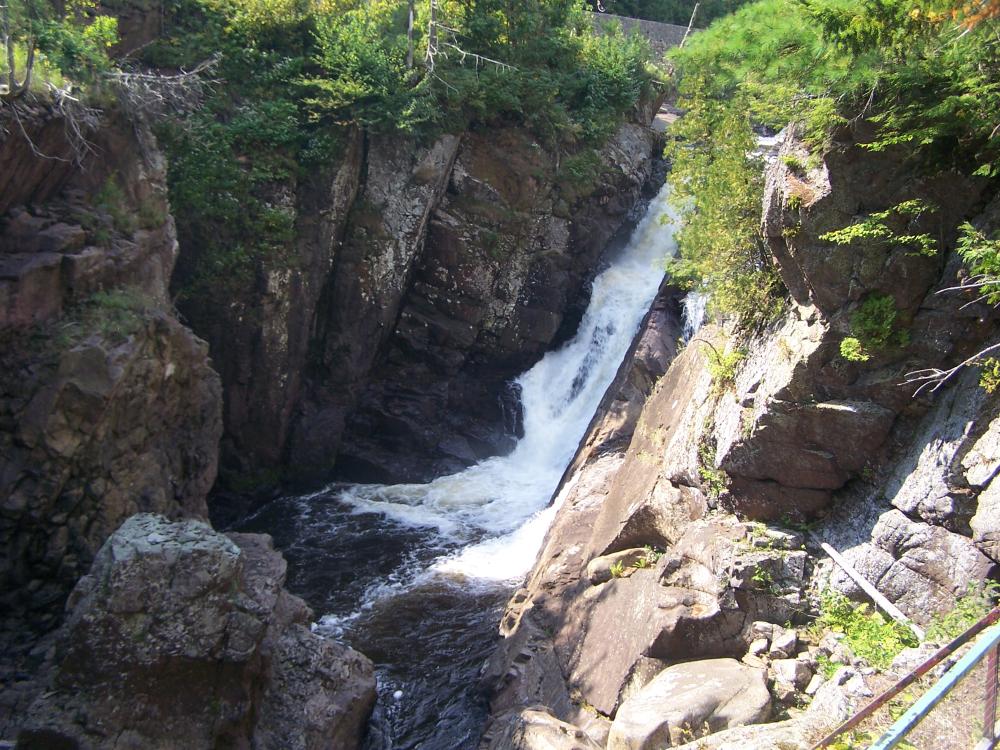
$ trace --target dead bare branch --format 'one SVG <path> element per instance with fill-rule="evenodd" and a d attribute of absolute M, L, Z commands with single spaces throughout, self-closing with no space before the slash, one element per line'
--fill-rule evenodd
<path fill-rule="evenodd" d="M 433 74 L 435 70 L 437 58 L 449 59 L 448 48 L 458 54 L 458 62 L 463 65 L 470 58 L 475 62 L 477 71 L 482 66 L 490 65 L 502 71 L 518 70 L 515 66 L 462 48 L 458 42 L 459 31 L 439 22 L 437 15 L 438 10 L 436 0 L 430 0 L 430 18 L 428 28 L 428 36 L 427 49 L 425 56 L 425 63 L 429 72 Z M 434 75 L 435 79 L 442 80 L 439 76 Z"/>
<path fill-rule="evenodd" d="M 953 367 L 946 370 L 935 368 L 926 368 L 909 372 L 901 385 L 920 383 L 919 387 L 914 392 L 914 398 L 925 389 L 929 388 L 929 392 L 935 392 L 960 370 L 976 363 L 992 352 L 1000 350 L 1000 341 L 983 349 Z"/>
<path fill-rule="evenodd" d="M 210 77 L 217 67 L 220 58 L 217 54 L 188 71 L 184 70 L 172 75 L 165 75 L 133 70 L 119 70 L 106 75 L 106 79 L 113 84 L 123 107 L 130 116 L 143 118 L 162 115 L 167 112 L 175 114 L 187 114 L 200 107 L 205 97 L 220 81 Z"/>

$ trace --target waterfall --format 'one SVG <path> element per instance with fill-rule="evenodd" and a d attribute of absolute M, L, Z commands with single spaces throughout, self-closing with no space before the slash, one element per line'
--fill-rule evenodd
<path fill-rule="evenodd" d="M 544 512 L 555 488 L 626 353 L 663 277 L 664 259 L 675 251 L 672 226 L 660 219 L 668 210 L 669 187 L 664 186 L 618 256 L 594 279 L 590 302 L 575 336 L 562 347 L 546 354 L 538 363 L 517 378 L 523 409 L 524 434 L 509 455 L 487 459 L 465 470 L 424 484 L 355 485 L 340 491 L 340 499 L 360 512 L 376 512 L 403 524 L 433 527 L 439 534 L 466 545 L 433 563 L 432 572 L 458 574 L 481 580 L 513 580 L 523 576 L 532 563 L 551 514 Z"/>
<path fill-rule="evenodd" d="M 689 340 L 694 336 L 704 323 L 707 313 L 708 293 L 701 291 L 693 290 L 684 297 L 682 305 L 683 327 L 682 337 L 685 342 Z"/>
<path fill-rule="evenodd" d="M 502 606 L 531 566 L 558 504 L 549 502 L 605 392 L 614 377 L 663 278 L 665 258 L 675 252 L 672 223 L 660 220 L 668 211 L 666 186 L 652 202 L 628 243 L 593 280 L 590 303 L 574 338 L 518 377 L 514 385 L 522 400 L 524 434 L 511 452 L 425 484 L 373 485 L 333 485 L 310 495 L 278 498 L 242 524 L 242 530 L 269 532 L 289 562 L 289 585 L 323 615 L 314 627 L 317 632 L 346 641 L 375 660 L 380 698 L 371 721 L 364 750 L 445 750 L 476 746 L 488 709 L 475 687 L 479 670 L 491 648 Z"/>

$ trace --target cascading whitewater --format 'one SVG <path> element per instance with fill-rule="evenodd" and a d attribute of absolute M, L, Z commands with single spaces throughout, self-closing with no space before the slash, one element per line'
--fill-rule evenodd
<path fill-rule="evenodd" d="M 364 750 L 452 750 L 476 745 L 488 710 L 475 686 L 480 667 L 490 651 L 503 603 L 531 565 L 560 500 L 549 501 L 663 280 L 664 259 L 675 251 L 672 223 L 660 221 L 667 212 L 667 187 L 652 202 L 627 245 L 594 280 L 590 304 L 573 339 L 517 378 L 523 410 L 524 435 L 509 455 L 487 459 L 461 472 L 424 484 L 388 485 L 335 485 L 307 496 L 278 498 L 242 524 L 242 530 L 270 532 L 289 562 L 289 586 L 324 615 L 314 627 L 320 633 L 344 640 L 375 660 L 380 697 L 371 720 Z"/>
<path fill-rule="evenodd" d="M 594 281 L 590 303 L 575 337 L 560 349 L 551 352 L 518 378 L 524 417 L 524 435 L 510 454 L 485 460 L 461 472 L 425 484 L 357 485 L 341 490 L 339 498 L 359 511 L 381 513 L 398 522 L 436 528 L 439 534 L 470 545 L 437 561 L 431 568 L 433 572 L 462 574 L 475 579 L 513 580 L 527 573 L 552 514 L 543 512 L 607 388 L 615 374 L 662 280 L 664 259 L 675 251 L 671 222 L 662 220 L 668 213 L 669 186 L 664 186 L 635 230 L 627 246 Z"/>

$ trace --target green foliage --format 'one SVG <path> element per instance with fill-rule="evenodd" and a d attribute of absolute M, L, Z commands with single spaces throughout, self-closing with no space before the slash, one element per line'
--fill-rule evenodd
<path fill-rule="evenodd" d="M 870 355 L 858 338 L 854 337 L 845 337 L 840 344 L 840 354 L 844 359 L 854 362 L 863 362 L 870 360 Z"/>
<path fill-rule="evenodd" d="M 751 580 L 756 584 L 757 588 L 773 593 L 775 583 L 773 575 L 769 569 L 762 567 L 757 567 L 751 577 Z"/>
<path fill-rule="evenodd" d="M 695 37 L 673 57 L 684 75 L 695 69 L 719 69 L 712 89 L 717 93 L 739 89 L 750 95 L 755 121 L 777 127 L 792 119 L 803 122 L 809 142 L 818 150 L 828 141 L 830 129 L 861 113 L 881 125 L 878 137 L 867 146 L 877 151 L 903 144 L 938 165 L 953 164 L 988 175 L 997 174 L 1000 146 L 994 137 L 995 113 L 1000 107 L 1000 59 L 995 20 L 965 30 L 951 20 L 953 3 L 932 0 L 760 0 L 713 24 L 708 31 Z"/>
<path fill-rule="evenodd" d="M 775 314 L 780 281 L 759 232 L 759 215 L 763 187 L 762 164 L 752 155 L 755 139 L 745 107 L 739 101 L 719 100 L 705 95 L 709 73 L 684 76 L 681 82 L 679 105 L 688 111 L 672 128 L 673 139 L 667 144 L 666 155 L 672 164 L 671 181 L 673 188 L 671 199 L 681 212 L 680 227 L 676 234 L 678 254 L 667 263 L 667 270 L 676 282 L 708 293 L 712 312 L 736 317 L 747 323 L 763 322 Z"/>
<path fill-rule="evenodd" d="M 818 627 L 844 634 L 846 643 L 856 655 L 878 669 L 887 669 L 896 655 L 905 648 L 917 645 L 916 638 L 909 629 L 893 620 L 885 618 L 880 612 L 874 611 L 866 604 L 856 605 L 840 593 L 829 589 L 821 593 L 820 615 L 816 622 Z"/>
<path fill-rule="evenodd" d="M 981 370 L 979 384 L 986 392 L 991 394 L 995 392 L 1000 385 L 1000 359 L 990 357 L 983 360 L 979 363 Z"/>
<path fill-rule="evenodd" d="M 875 730 L 854 729 L 839 737 L 826 746 L 831 750 L 867 750 L 881 737 L 881 731 Z M 899 742 L 894 746 L 900 750 L 920 750 L 916 746 L 904 739 Z M 895 711 L 899 711 L 900 701 L 891 701 L 890 705 L 898 706 Z"/>
<path fill-rule="evenodd" d="M 655 565 L 663 555 L 665 552 L 664 550 L 650 545 L 645 545 L 644 548 L 646 555 L 645 560 L 648 565 Z"/>
<path fill-rule="evenodd" d="M 686 26 L 689 22 L 695 4 L 695 0 L 608 0 L 604 4 L 608 12 L 613 14 L 634 17 Z M 749 0 L 701 0 L 695 20 L 695 27 L 704 27 L 712 20 L 730 13 L 742 5 L 746 4 Z"/>
<path fill-rule="evenodd" d="M 55 345 L 62 350 L 69 348 L 90 335 L 96 333 L 106 340 L 117 343 L 137 333 L 142 327 L 145 315 L 152 307 L 151 302 L 141 291 L 127 287 L 94 293 L 86 300 L 68 311 L 67 317 L 56 326 Z"/>
<path fill-rule="evenodd" d="M 945 613 L 934 617 L 926 631 L 926 640 L 938 642 L 947 642 L 955 638 L 981 619 L 991 611 L 1000 593 L 1000 585 L 993 581 L 987 581 L 983 583 L 970 583 L 965 593 L 957 597 L 955 607 Z"/>
<path fill-rule="evenodd" d="M 595 184 L 601 174 L 603 164 L 599 154 L 595 149 L 585 148 L 578 153 L 567 157 L 560 164 L 560 183 L 572 189 L 588 189 Z"/>
<path fill-rule="evenodd" d="M 960 233 L 957 243 L 957 250 L 966 266 L 972 274 L 973 280 L 983 284 L 979 289 L 986 302 L 992 305 L 1000 304 L 1000 237 L 989 238 L 967 222 L 959 226 Z"/>
<path fill-rule="evenodd" d="M 705 485 L 706 493 L 712 498 L 718 498 L 728 485 L 728 474 L 714 466 L 714 450 L 709 442 L 702 442 L 699 447 L 698 456 L 699 461 L 698 468 L 699 477 Z"/>
<path fill-rule="evenodd" d="M 890 295 L 876 294 L 868 296 L 851 316 L 851 335 L 842 340 L 840 347 L 841 356 L 850 361 L 866 361 L 875 353 L 894 345 L 905 346 L 910 342 L 908 332 L 896 327 L 897 310 L 894 299 Z"/>
<path fill-rule="evenodd" d="M 12 79 L 16 87 L 23 83 L 27 72 L 29 59 L 33 59 L 35 66 L 32 91 L 41 92 L 45 83 L 64 88 L 68 77 L 78 84 L 99 84 L 99 75 L 111 69 L 109 50 L 118 40 L 117 18 L 98 14 L 99 6 L 95 0 L 74 0 L 58 5 L 41 0 L 10 0 L 6 3 L 15 61 Z M 11 73 L 5 49 L 0 61 L 0 71 L 6 84 Z"/>
<path fill-rule="evenodd" d="M 189 253 L 181 281 L 181 296 L 186 298 L 247 284 L 256 262 L 287 252 L 294 235 L 294 214 L 284 207 L 273 205 L 270 186 L 274 181 L 290 179 L 296 172 L 295 164 L 278 145 L 285 135 L 255 130 L 245 125 L 258 111 L 243 109 L 229 124 L 220 123 L 208 113 L 191 118 L 183 127 L 164 128 L 160 134 L 172 158 L 168 176 L 173 210 L 183 221 L 180 227 L 182 240 Z M 235 155 L 254 153 L 255 159 Z M 273 148 L 262 148 L 266 142 Z"/>
<path fill-rule="evenodd" d="M 610 572 L 613 578 L 618 578 L 623 577 L 625 568 L 624 567 L 624 562 L 621 561 L 611 564 L 610 568 Z"/>
<path fill-rule="evenodd" d="M 94 207 L 100 211 L 106 213 L 110 218 L 113 226 L 116 231 L 130 234 L 136 230 L 136 217 L 128 203 L 125 194 L 113 177 L 109 177 L 104 184 L 94 196 L 93 201 Z"/>
<path fill-rule="evenodd" d="M 318 48 L 315 59 L 321 73 L 309 78 L 308 82 L 314 93 L 308 101 L 321 113 L 329 113 L 337 121 L 370 124 L 396 123 L 411 127 L 414 123 L 401 116 L 412 113 L 414 91 L 407 85 L 405 4 L 375 2 L 370 4 L 364 3 L 341 14 L 320 16 L 316 21 L 316 39 Z"/>
<path fill-rule="evenodd" d="M 817 657 L 817 666 L 820 673 L 825 680 L 829 680 L 842 665 L 831 660 L 829 656 L 821 653 Z"/>
<path fill-rule="evenodd" d="M 296 193 L 296 184 L 328 170 L 342 149 L 349 126 L 390 133 L 407 133 L 424 140 L 477 123 L 514 123 L 526 125 L 547 142 L 572 151 L 599 147 L 650 85 L 645 41 L 619 33 L 596 37 L 581 9 L 569 0 L 511 4 L 494 0 L 467 3 L 447 0 L 438 3 L 438 20 L 457 30 L 455 42 L 463 48 L 511 64 L 511 69 L 477 62 L 453 50 L 437 57 L 433 75 L 424 67 L 429 0 L 417 2 L 413 69 L 407 66 L 407 5 L 396 0 L 316 0 L 172 0 L 163 37 L 142 51 L 146 63 L 169 68 L 187 67 L 220 53 L 217 77 L 225 81 L 199 112 L 161 125 L 159 134 L 168 153 L 170 196 L 186 254 L 176 275 L 185 299 L 212 293 L 219 286 L 247 285 L 258 265 L 293 261 L 294 211 L 277 197 Z M 592 157 L 570 164 L 569 180 L 588 179 Z"/>
<path fill-rule="evenodd" d="M 923 201 L 914 199 L 903 202 L 885 211 L 872 213 L 863 220 L 843 228 L 820 235 L 819 239 L 828 241 L 841 245 L 869 242 L 898 247 L 911 248 L 914 254 L 932 256 L 937 252 L 937 241 L 928 233 L 917 233 L 912 230 L 914 224 L 926 213 L 933 212 L 934 208 Z"/>
<path fill-rule="evenodd" d="M 738 366 L 746 356 L 746 352 L 739 349 L 721 353 L 709 346 L 709 354 L 707 366 L 712 377 L 714 386 L 718 391 L 733 384 Z"/>
<path fill-rule="evenodd" d="M 717 21 L 668 56 L 679 77 L 679 105 L 687 113 L 672 129 L 667 152 L 673 163 L 677 205 L 687 211 L 679 236 L 679 259 L 670 268 L 681 280 L 708 291 L 717 311 L 756 321 L 773 311 L 772 298 L 781 290 L 767 253 L 756 238 L 762 189 L 759 163 L 753 157 L 753 125 L 776 129 L 794 121 L 813 153 L 805 162 L 788 165 L 798 171 L 818 163 L 818 154 L 829 148 L 837 128 L 863 116 L 880 126 L 868 149 L 881 150 L 902 146 L 929 172 L 952 168 L 987 176 L 1000 175 L 1000 139 L 996 138 L 996 112 L 1000 110 L 1000 41 L 997 18 L 964 30 L 951 21 L 948 2 L 934 0 L 758 0 Z M 831 242 L 876 241 L 930 255 L 937 249 L 933 236 L 915 227 L 929 206 L 908 200 L 888 211 L 874 214 L 858 224 L 826 235 Z"/>
<path fill-rule="evenodd" d="M 782 161 L 792 172 L 799 173 L 803 173 L 805 170 L 805 165 L 800 158 L 793 154 L 787 154 L 782 157 Z"/>

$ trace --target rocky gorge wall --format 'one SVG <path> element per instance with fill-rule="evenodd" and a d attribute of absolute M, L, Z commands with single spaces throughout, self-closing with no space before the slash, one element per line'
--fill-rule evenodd
<path fill-rule="evenodd" d="M 43 108 L 23 114 L 24 134 L 8 119 L 0 157 L 19 177 L 4 193 L 6 210 L 0 227 L 0 333 L 3 337 L 2 400 L 3 428 L 0 433 L 3 554 L 0 569 L 6 612 L 32 611 L 43 623 L 57 614 L 69 589 L 85 572 L 98 549 L 127 516 L 139 511 L 206 517 L 205 498 L 215 479 L 218 440 L 221 429 L 218 378 L 210 367 L 206 345 L 178 322 L 168 302 L 167 285 L 177 253 L 173 220 L 168 211 L 163 161 L 149 132 L 112 117 L 93 135 L 92 155 L 77 167 L 59 116 Z M 46 157 L 34 155 L 26 143 L 29 136 Z"/>
<path fill-rule="evenodd" d="M 658 312 L 647 323 L 635 351 L 660 350 L 653 367 L 640 356 L 626 361 L 554 499 L 560 506 L 526 585 L 511 598 L 500 626 L 502 642 L 484 675 L 493 716 L 483 748 L 581 747 L 640 748 L 672 746 L 749 748 L 804 747 L 844 716 L 865 688 L 848 665 L 826 683 L 816 672 L 817 658 L 830 658 L 836 646 L 803 642 L 786 626 L 807 622 L 820 589 L 830 585 L 852 596 L 862 595 L 818 546 L 825 541 L 841 551 L 889 598 L 918 623 L 954 605 L 955 597 L 997 571 L 995 477 L 1000 462 L 997 399 L 977 386 L 978 374 L 969 371 L 931 395 L 900 384 L 911 370 L 958 362 L 998 335 L 996 311 L 944 290 L 955 285 L 961 271 L 953 239 L 939 229 L 967 219 L 988 233 L 999 219 L 994 196 L 957 174 L 925 180 L 900 153 L 870 154 L 857 146 L 867 136 L 863 126 L 841 136 L 819 166 L 805 170 L 807 152 L 790 130 L 782 141 L 769 169 L 761 224 L 790 295 L 786 312 L 755 334 L 707 325 L 677 353 L 678 318 Z M 913 230 L 933 233 L 942 250 L 932 257 L 882 243 L 832 244 L 819 236 L 914 196 L 938 205 L 938 213 L 921 217 Z M 909 333 L 860 363 L 840 356 L 840 341 L 852 332 L 852 317 L 871 295 L 889 295 L 897 309 L 896 325 Z M 790 721 L 748 728 L 796 705 L 806 689 L 818 708 Z M 736 703 L 723 686 L 746 680 L 748 696 L 767 680 L 761 703 Z M 640 361 L 650 386 L 620 395 Z M 688 668 L 698 679 L 697 700 L 683 692 Z M 737 366 L 720 368 L 723 352 L 740 352 Z"/>
<path fill-rule="evenodd" d="M 222 443 L 223 471 L 233 486 L 266 485 L 282 475 L 298 479 L 340 476 L 385 481 L 424 480 L 462 467 L 510 447 L 516 427 L 516 402 L 505 384 L 569 331 L 581 312 L 587 283 L 603 250 L 631 216 L 653 169 L 656 138 L 647 126 L 656 107 L 646 101 L 599 151 L 559 154 L 542 146 L 529 132 L 515 127 L 495 127 L 442 136 L 431 142 L 352 131 L 338 158 L 306 179 L 276 187 L 274 200 L 296 216 L 296 241 L 283 258 L 261 263 L 250 282 L 231 296 L 204 296 L 179 303 L 194 329 L 207 340 L 223 382 L 225 435 Z M 177 279 L 185 278 L 188 251 L 183 234 Z"/>
<path fill-rule="evenodd" d="M 375 696 L 371 662 L 347 647 L 311 635 L 306 604 L 282 590 L 286 565 L 265 535 L 220 536 L 208 527 L 206 497 L 215 481 L 222 428 L 222 389 L 205 344 L 177 319 L 167 288 L 177 255 L 175 228 L 167 200 L 164 160 L 149 129 L 109 108 L 87 138 L 84 152 L 61 114 L 42 103 L 16 103 L 0 109 L 0 172 L 4 179 L 0 225 L 0 551 L 0 739 L 18 737 L 19 747 L 70 748 L 236 746 L 304 748 L 357 745 Z"/>
<path fill-rule="evenodd" d="M 40 104 L 6 109 L 0 157 L 5 182 L 0 220 L 0 335 L 2 342 L 0 461 L 4 658 L 0 664 L 0 738 L 26 727 L 25 746 L 111 747 L 119 736 L 151 747 L 170 725 L 196 745 L 250 742 L 259 747 L 321 747 L 333 735 L 346 747 L 357 742 L 374 698 L 370 663 L 357 653 L 308 634 L 306 607 L 283 592 L 284 564 L 265 538 L 220 539 L 206 526 L 183 525 L 206 517 L 221 454 L 239 476 L 273 477 L 284 467 L 327 475 L 342 440 L 351 445 L 346 462 L 357 473 L 414 478 L 464 465 L 509 443 L 516 421 L 499 401 L 505 382 L 571 327 L 596 262 L 650 183 L 656 139 L 644 124 L 625 123 L 603 149 L 579 161 L 545 152 L 528 133 L 515 128 L 443 137 L 428 144 L 352 131 L 336 162 L 275 193 L 275 202 L 296 217 L 294 246 L 257 270 L 235 296 L 185 300 L 177 313 L 168 287 L 179 256 L 176 227 L 167 202 L 166 165 L 149 128 L 108 109 L 79 153 L 61 114 Z M 159 705 L 154 683 L 187 678 L 203 709 L 187 726 L 190 704 Z M 182 610 L 204 616 L 203 648 L 189 652 L 173 628 Z M 114 702 L 135 702 L 138 714 L 176 715 L 178 724 L 124 724 Z M 286 732 L 278 716 L 304 708 L 311 717 Z M 238 658 L 210 639 L 247 641 Z M 213 594 L 216 578 L 228 580 L 232 601 Z M 122 694 L 108 686 L 124 673 L 135 673 Z M 141 649 L 114 648 L 118 637 L 142 641 Z M 105 654 L 99 667 L 83 658 L 87 650 Z M 133 557 L 140 573 L 115 566 Z M 162 613 L 165 630 L 148 629 Z"/>

